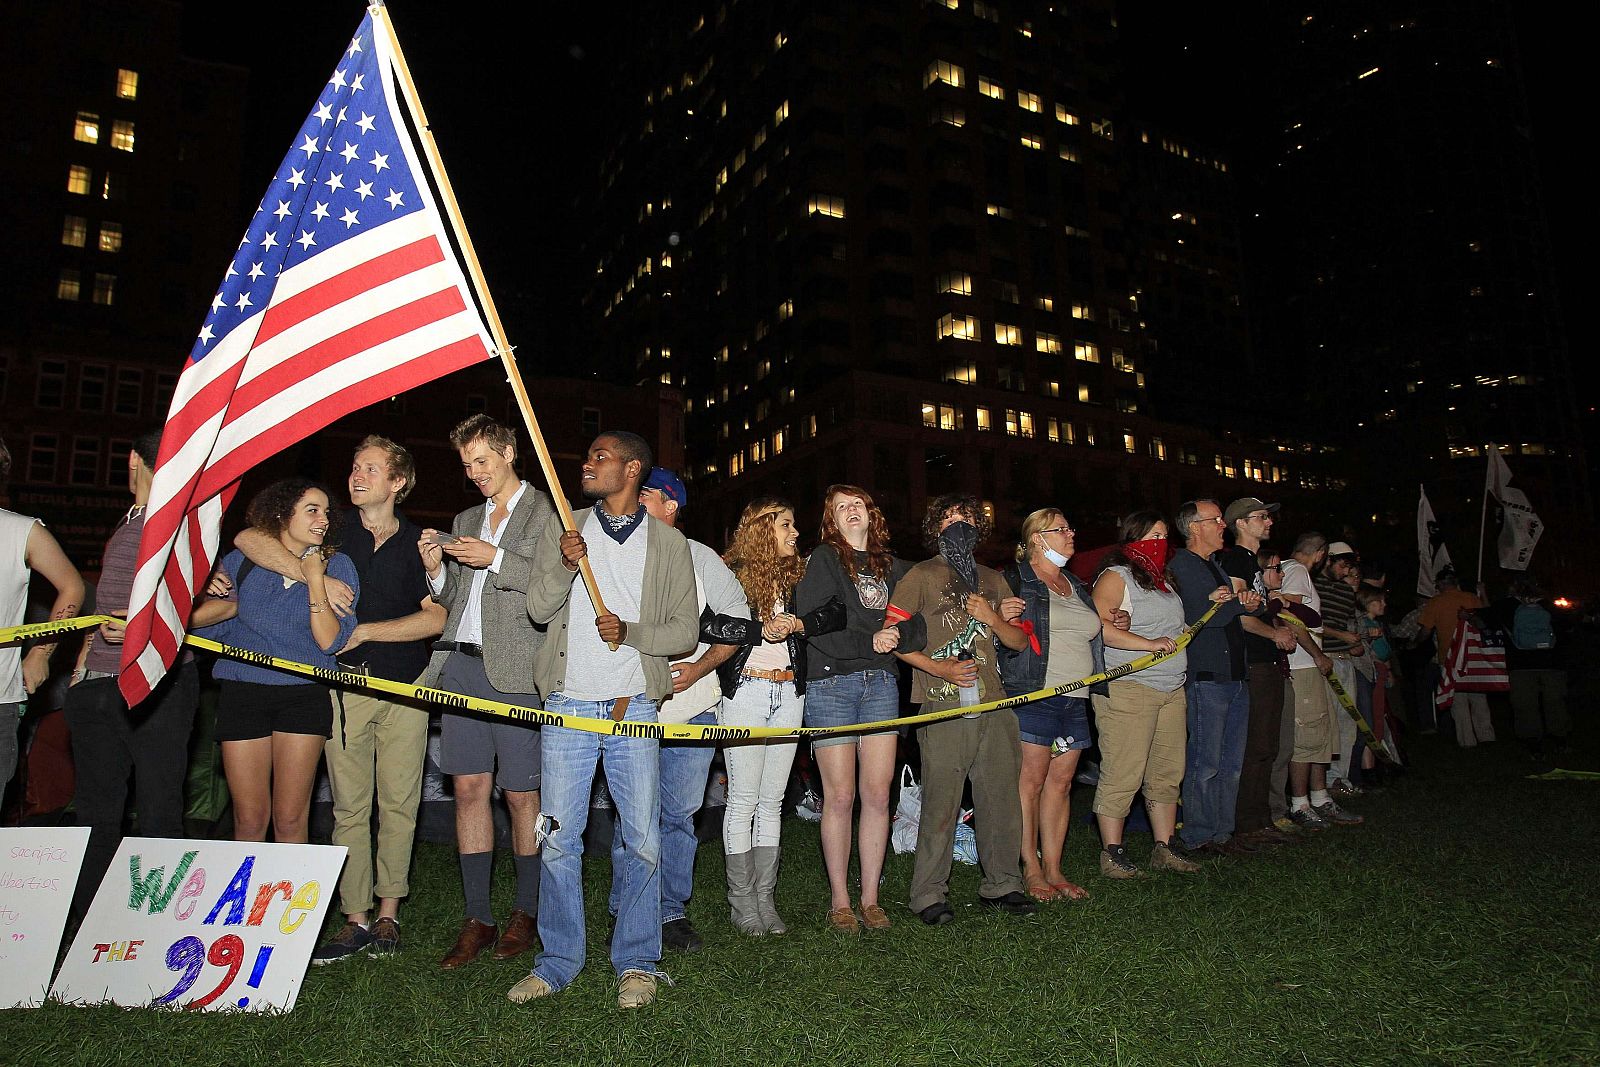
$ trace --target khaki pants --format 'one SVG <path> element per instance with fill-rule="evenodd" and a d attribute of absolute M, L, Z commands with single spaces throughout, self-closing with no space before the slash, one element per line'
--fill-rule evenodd
<path fill-rule="evenodd" d="M 1326 678 L 1314 667 L 1292 669 L 1290 673 L 1294 699 L 1295 738 L 1292 762 L 1329 764 L 1336 742 L 1333 712 L 1334 699 Z"/>
<path fill-rule="evenodd" d="M 1024 888 L 1019 873 L 1021 841 L 1021 813 L 1018 783 L 1020 772 L 1020 737 L 1015 712 L 998 709 L 973 718 L 958 718 L 930 724 L 919 729 L 923 795 L 909 905 L 916 913 L 947 899 L 956 825 L 965 781 L 971 778 L 974 804 L 973 824 L 983 877 L 978 894 L 993 900 Z M 924 711 L 938 710 L 936 705 L 923 707 Z"/>
<path fill-rule="evenodd" d="M 1096 815 L 1126 819 L 1134 796 L 1142 788 L 1147 803 L 1178 803 L 1186 756 L 1186 692 L 1182 686 L 1168 694 L 1131 680 L 1113 680 L 1109 685 L 1110 695 L 1093 697 L 1101 756 L 1101 774 L 1092 805 Z"/>
<path fill-rule="evenodd" d="M 348 857 L 339 883 L 342 913 L 353 914 L 372 910 L 376 897 L 399 898 L 406 896 L 428 736 L 428 716 L 425 711 L 361 692 L 334 691 L 334 735 L 325 743 L 325 754 L 333 800 L 334 824 L 331 843 L 348 848 Z M 376 848 L 377 882 L 374 886 L 374 849 L 370 826 L 375 793 L 379 814 Z"/>

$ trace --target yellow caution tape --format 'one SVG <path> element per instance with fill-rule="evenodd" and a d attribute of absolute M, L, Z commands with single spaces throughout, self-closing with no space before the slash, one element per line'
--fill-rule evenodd
<path fill-rule="evenodd" d="M 1356 706 L 1353 700 L 1335 674 L 1330 672 L 1324 676 L 1333 692 L 1347 714 L 1354 722 L 1362 739 L 1378 758 L 1396 765 L 1401 764 L 1397 754 L 1385 741 L 1379 740 L 1369 724 Z M 1289 613 L 1280 613 L 1279 618 L 1284 619 L 1309 634 L 1310 632 L 1303 622 Z"/>
<path fill-rule="evenodd" d="M 97 626 L 110 621 L 117 621 L 112 616 L 100 615 L 92 615 L 5 628 L 0 628 L 0 646 L 37 638 L 58 636 Z"/>
<path fill-rule="evenodd" d="M 905 726 L 914 726 L 1015 707 L 1040 699 L 1063 695 L 1142 670 L 1185 649 L 1195 634 L 1212 619 L 1219 605 L 1215 605 L 1177 638 L 1173 653 L 1153 653 L 1096 675 L 1037 691 L 984 703 L 880 721 L 837 727 L 733 727 L 624 721 L 569 715 L 379 678 L 362 673 L 318 667 L 190 635 L 183 640 L 189 646 L 257 665 L 302 675 L 330 685 L 374 691 L 438 705 L 444 710 L 483 714 L 530 726 L 556 726 L 597 734 L 668 740 L 732 741 L 873 732 Z M 91 616 L 50 625 L 80 630 L 107 620 L 107 616 Z"/>

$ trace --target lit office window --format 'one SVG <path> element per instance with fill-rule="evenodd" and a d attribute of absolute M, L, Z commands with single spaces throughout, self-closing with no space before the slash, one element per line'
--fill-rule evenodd
<path fill-rule="evenodd" d="M 937 292 L 944 294 L 954 294 L 968 296 L 972 294 L 971 275 L 960 271 L 949 271 L 939 275 L 937 281 Z"/>
<path fill-rule="evenodd" d="M 1037 150 L 1042 149 L 1042 142 L 1040 138 L 1031 134 L 1024 134 L 1020 136 L 1020 142 L 1022 146 L 1030 149 Z"/>
<path fill-rule="evenodd" d="M 1166 460 L 1168 457 L 1167 449 L 1161 437 L 1152 437 L 1149 444 L 1151 456 L 1159 460 Z"/>
<path fill-rule="evenodd" d="M 957 107 L 945 105 L 935 109 L 930 116 L 930 125 L 934 124 L 943 123 L 959 128 L 964 127 L 966 121 L 966 117 L 964 109 Z"/>
<path fill-rule="evenodd" d="M 944 381 L 962 384 L 977 384 L 976 364 L 968 362 L 953 365 L 947 368 L 944 374 Z"/>
<path fill-rule="evenodd" d="M 1137 451 L 1137 447 L 1135 435 L 1129 431 L 1124 431 L 1123 436 L 1123 443 L 1124 451 L 1129 454 L 1133 454 Z"/>
<path fill-rule="evenodd" d="M 978 87 L 981 94 L 992 99 L 1003 100 L 1005 96 L 1003 87 L 980 74 Z"/>
<path fill-rule="evenodd" d="M 121 250 L 123 242 L 123 230 L 120 222 L 101 222 L 99 233 L 98 250 L 107 253 L 115 253 Z"/>
<path fill-rule="evenodd" d="M 779 126 L 789 116 L 790 110 L 789 101 L 785 100 L 774 110 L 773 126 Z"/>
<path fill-rule="evenodd" d="M 751 151 L 755 151 L 763 146 L 767 138 L 767 133 L 766 126 L 762 125 L 755 133 L 752 138 Z"/>
<path fill-rule="evenodd" d="M 117 73 L 116 90 L 116 97 L 123 100 L 136 100 L 138 93 L 139 74 L 135 71 L 126 69 L 119 69 Z"/>
<path fill-rule="evenodd" d="M 100 126 L 98 114 L 79 110 L 76 115 L 74 126 L 74 139 L 79 142 L 90 144 L 98 144 L 100 136 Z"/>
<path fill-rule="evenodd" d="M 819 194 L 811 197 L 808 202 L 808 215 L 822 215 L 834 218 L 845 218 L 845 203 L 843 197 Z"/>
<path fill-rule="evenodd" d="M 1107 140 L 1114 140 L 1114 131 L 1113 122 L 1109 117 L 1091 121 L 1091 131 Z"/>
<path fill-rule="evenodd" d="M 1078 388 L 1078 398 L 1079 402 L 1087 403 L 1092 402 L 1090 387 L 1085 384 L 1080 384 Z M 1094 445 L 1092 426 L 1089 431 L 1089 438 L 1088 443 Z"/>
<path fill-rule="evenodd" d="M 133 152 L 135 140 L 134 123 L 129 120 L 113 120 L 110 142 L 112 148 L 129 153 Z"/>
<path fill-rule="evenodd" d="M 729 455 L 728 468 L 728 477 L 735 477 L 743 473 L 744 467 L 744 456 L 742 452 L 736 452 Z"/>
<path fill-rule="evenodd" d="M 1064 105 L 1058 104 L 1055 107 L 1055 116 L 1058 121 L 1067 125 L 1078 125 L 1080 122 L 1078 116 L 1068 111 Z"/>
<path fill-rule="evenodd" d="M 1074 355 L 1077 360 L 1097 364 L 1101 362 L 1098 346 L 1092 343 L 1078 342 L 1074 346 Z"/>
<path fill-rule="evenodd" d="M 116 276 L 113 274 L 96 272 L 92 296 L 92 303 L 108 307 L 114 303 L 115 297 Z"/>
<path fill-rule="evenodd" d="M 1036 335 L 1036 351 L 1045 354 L 1060 354 L 1062 350 L 1062 343 L 1060 338 L 1053 334 L 1039 331 Z"/>
<path fill-rule="evenodd" d="M 1014 212 L 1008 207 L 996 204 L 988 204 L 986 207 L 986 215 L 993 217 L 997 217 L 1008 220 L 1014 218 Z"/>
<path fill-rule="evenodd" d="M 1024 110 L 1037 113 L 1042 110 L 1041 100 L 1038 94 L 1018 89 L 1017 94 L 1018 105 Z"/>
<path fill-rule="evenodd" d="M 976 317 L 967 315 L 955 315 L 947 313 L 938 320 L 937 335 L 939 339 L 950 338 L 965 340 L 981 340 L 980 326 Z"/>
<path fill-rule="evenodd" d="M 1061 443 L 1060 423 L 1055 417 L 1049 417 L 1045 419 L 1047 440 L 1053 443 Z"/>
<path fill-rule="evenodd" d="M 1063 144 L 1058 147 L 1059 158 L 1065 161 L 1072 162 L 1080 162 L 1080 157 L 1076 150 L 1070 146 Z"/>
<path fill-rule="evenodd" d="M 1053 311 L 1053 297 L 1049 295 L 1041 295 L 1035 298 L 1035 304 L 1038 309 L 1049 312 Z"/>
<path fill-rule="evenodd" d="M 791 318 L 794 312 L 794 305 L 792 300 L 785 300 L 777 305 L 776 312 L 777 321 L 781 322 Z"/>
<path fill-rule="evenodd" d="M 962 67 L 944 60 L 936 60 L 930 65 L 925 74 L 925 88 L 938 83 L 943 83 L 959 88 L 965 85 L 964 71 Z"/>
<path fill-rule="evenodd" d="M 989 431 L 993 429 L 993 424 L 990 410 L 986 407 L 976 407 L 976 428 L 981 431 Z"/>
<path fill-rule="evenodd" d="M 1092 309 L 1089 305 L 1080 303 L 1074 303 L 1071 308 L 1072 318 L 1082 320 L 1093 321 L 1095 317 Z"/>
<path fill-rule="evenodd" d="M 1047 397 L 1058 398 L 1061 396 L 1061 386 L 1059 381 L 1051 380 L 1047 380 L 1042 383 L 1042 391 Z"/>
<path fill-rule="evenodd" d="M 87 221 L 84 217 L 70 214 L 64 217 L 61 241 L 63 245 L 80 248 L 85 247 L 87 236 Z"/>
<path fill-rule="evenodd" d="M 84 196 L 90 194 L 92 179 L 91 169 L 87 166 L 74 164 L 69 166 L 69 175 L 67 185 L 67 192 Z"/>
<path fill-rule="evenodd" d="M 1115 347 L 1111 349 L 1111 363 L 1114 369 L 1128 373 L 1135 373 L 1135 368 L 1133 361 L 1127 358 L 1123 350 Z"/>
<path fill-rule="evenodd" d="M 1021 331 L 1019 327 L 996 322 L 994 331 L 996 344 L 1020 346 L 1021 342 Z"/>
<path fill-rule="evenodd" d="M 80 299 L 81 293 L 81 276 L 79 270 L 72 268 L 62 268 L 58 276 L 57 298 L 62 300 L 75 301 Z"/>

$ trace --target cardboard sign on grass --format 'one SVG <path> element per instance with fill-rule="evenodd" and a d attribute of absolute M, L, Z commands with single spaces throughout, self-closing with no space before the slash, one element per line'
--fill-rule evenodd
<path fill-rule="evenodd" d="M 169 1007 L 190 1010 L 289 1011 L 294 1005 L 347 852 L 345 847 L 131 838 L 124 839 L 51 990 L 52 997 L 71 1003 Z"/>
<path fill-rule="evenodd" d="M 45 999 L 90 833 L 87 827 L 29 827 L 0 829 L 0 1008 L 36 1006 Z"/>

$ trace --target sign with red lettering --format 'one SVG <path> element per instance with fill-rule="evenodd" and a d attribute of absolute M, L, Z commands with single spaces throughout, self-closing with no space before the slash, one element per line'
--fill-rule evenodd
<path fill-rule="evenodd" d="M 39 1005 L 46 996 L 90 832 L 85 827 L 20 827 L 0 829 L 0 1008 Z"/>
<path fill-rule="evenodd" d="M 169 1007 L 193 1010 L 289 1011 L 293 1007 L 345 859 L 345 847 L 139 838 L 127 838 L 118 851 L 53 985 L 50 996 L 71 1003 Z"/>

